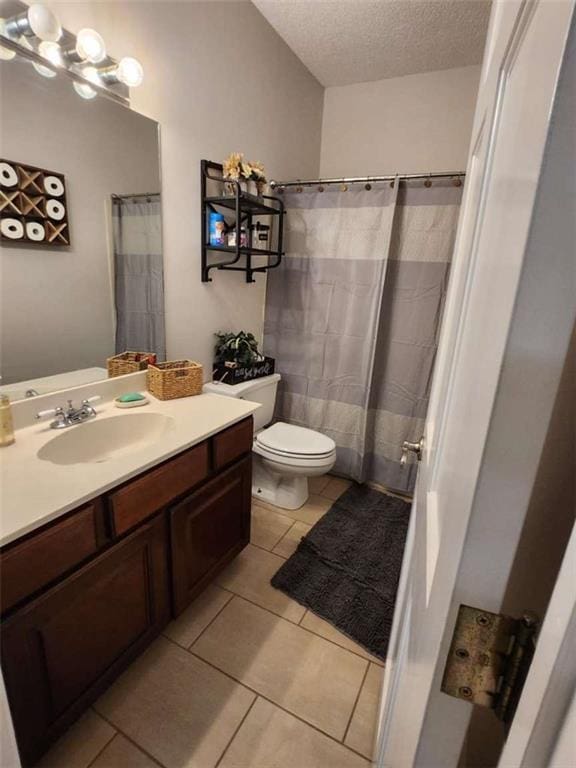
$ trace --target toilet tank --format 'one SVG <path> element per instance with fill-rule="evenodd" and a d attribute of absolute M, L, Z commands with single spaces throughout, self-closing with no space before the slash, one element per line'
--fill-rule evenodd
<path fill-rule="evenodd" d="M 203 392 L 244 399 L 261 404 L 261 408 L 254 413 L 254 427 L 255 433 L 271 422 L 273 417 L 278 383 L 281 378 L 278 373 L 233 385 L 216 382 L 211 382 L 204 385 Z"/>

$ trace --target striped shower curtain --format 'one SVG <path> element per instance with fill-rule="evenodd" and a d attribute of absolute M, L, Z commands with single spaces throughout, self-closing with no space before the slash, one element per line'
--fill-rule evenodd
<path fill-rule="evenodd" d="M 164 361 L 166 353 L 161 208 L 159 196 L 148 198 L 113 198 L 112 215 L 116 324 L 116 354 L 127 350 L 155 352 L 159 361 Z"/>
<path fill-rule="evenodd" d="M 271 271 L 268 277 L 263 350 L 277 360 L 277 370 L 282 376 L 276 414 L 282 420 L 321 431 L 334 439 L 338 448 L 335 472 L 361 482 L 372 481 L 406 493 L 414 488 L 416 465 L 400 465 L 402 441 L 419 439 L 423 431 L 440 324 L 458 218 L 462 189 L 438 180 L 429 188 L 417 181 L 388 184 L 373 184 L 371 189 L 353 185 L 346 192 L 328 185 L 324 191 L 286 192 L 286 256 L 280 268 Z"/>

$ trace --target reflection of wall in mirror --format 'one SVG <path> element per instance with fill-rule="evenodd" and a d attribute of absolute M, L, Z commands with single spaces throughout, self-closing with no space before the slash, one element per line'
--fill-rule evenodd
<path fill-rule="evenodd" d="M 28 63 L 18 60 L 1 63 L 0 90 L 0 130 L 3 156 L 33 165 L 57 169 L 66 176 L 72 247 L 57 251 L 4 246 L 0 250 L 2 272 L 0 330 L 1 372 L 4 384 L 78 369 L 104 365 L 106 358 L 114 353 L 114 313 L 109 221 L 110 195 L 160 190 L 157 123 L 107 99 L 82 100 L 73 90 L 71 81 L 64 76 L 48 80 L 39 76 Z"/>

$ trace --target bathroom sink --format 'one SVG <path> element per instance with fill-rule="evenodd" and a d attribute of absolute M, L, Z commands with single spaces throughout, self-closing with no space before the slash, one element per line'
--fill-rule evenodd
<path fill-rule="evenodd" d="M 55 436 L 38 451 L 38 457 L 43 460 L 62 465 L 101 463 L 144 448 L 154 442 L 174 426 L 174 418 L 156 413 L 138 413 L 98 419 L 71 428 Z"/>

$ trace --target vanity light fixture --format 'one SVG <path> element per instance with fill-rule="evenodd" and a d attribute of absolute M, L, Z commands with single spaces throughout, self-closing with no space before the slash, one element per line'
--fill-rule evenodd
<path fill-rule="evenodd" d="M 140 62 L 136 59 L 132 57 L 124 57 L 117 64 L 99 70 L 99 73 L 104 83 L 122 83 L 128 87 L 137 87 L 143 82 L 143 68 Z"/>
<path fill-rule="evenodd" d="M 62 27 L 56 15 L 44 5 L 40 4 L 33 4 L 25 11 L 5 21 L 5 32 L 7 36 L 17 40 L 20 36 L 31 37 L 36 37 L 40 40 L 45 41 L 57 42 L 60 38 L 62 34 Z"/>
<path fill-rule="evenodd" d="M 75 47 L 65 53 L 65 58 L 69 61 L 74 63 L 87 62 L 94 64 L 100 63 L 105 59 L 107 54 L 105 43 L 101 35 L 93 29 L 87 28 L 83 28 L 79 32 L 76 38 L 76 43 Z"/>
<path fill-rule="evenodd" d="M 34 3 L 25 11 L 6 19 L 0 18 L 0 59 L 12 60 L 17 52 L 1 45 L 2 37 L 43 57 L 53 66 L 46 66 L 38 62 L 38 57 L 28 57 L 21 51 L 22 55 L 30 60 L 35 70 L 44 77 L 53 79 L 57 74 L 56 68 L 60 67 L 80 75 L 88 82 L 74 81 L 74 89 L 83 99 L 94 99 L 99 91 L 93 87 L 105 88 L 110 85 L 121 84 L 129 88 L 137 87 L 143 82 L 143 68 L 140 62 L 132 57 L 125 57 L 117 62 L 108 57 L 104 39 L 96 30 L 89 28 L 82 28 L 74 38 L 66 31 L 65 41 L 73 40 L 72 45 L 68 41 L 65 49 L 58 43 L 63 33 L 61 25 L 55 14 L 42 4 Z M 108 90 L 117 98 L 127 102 L 127 97 L 118 89 L 112 88 Z"/>

